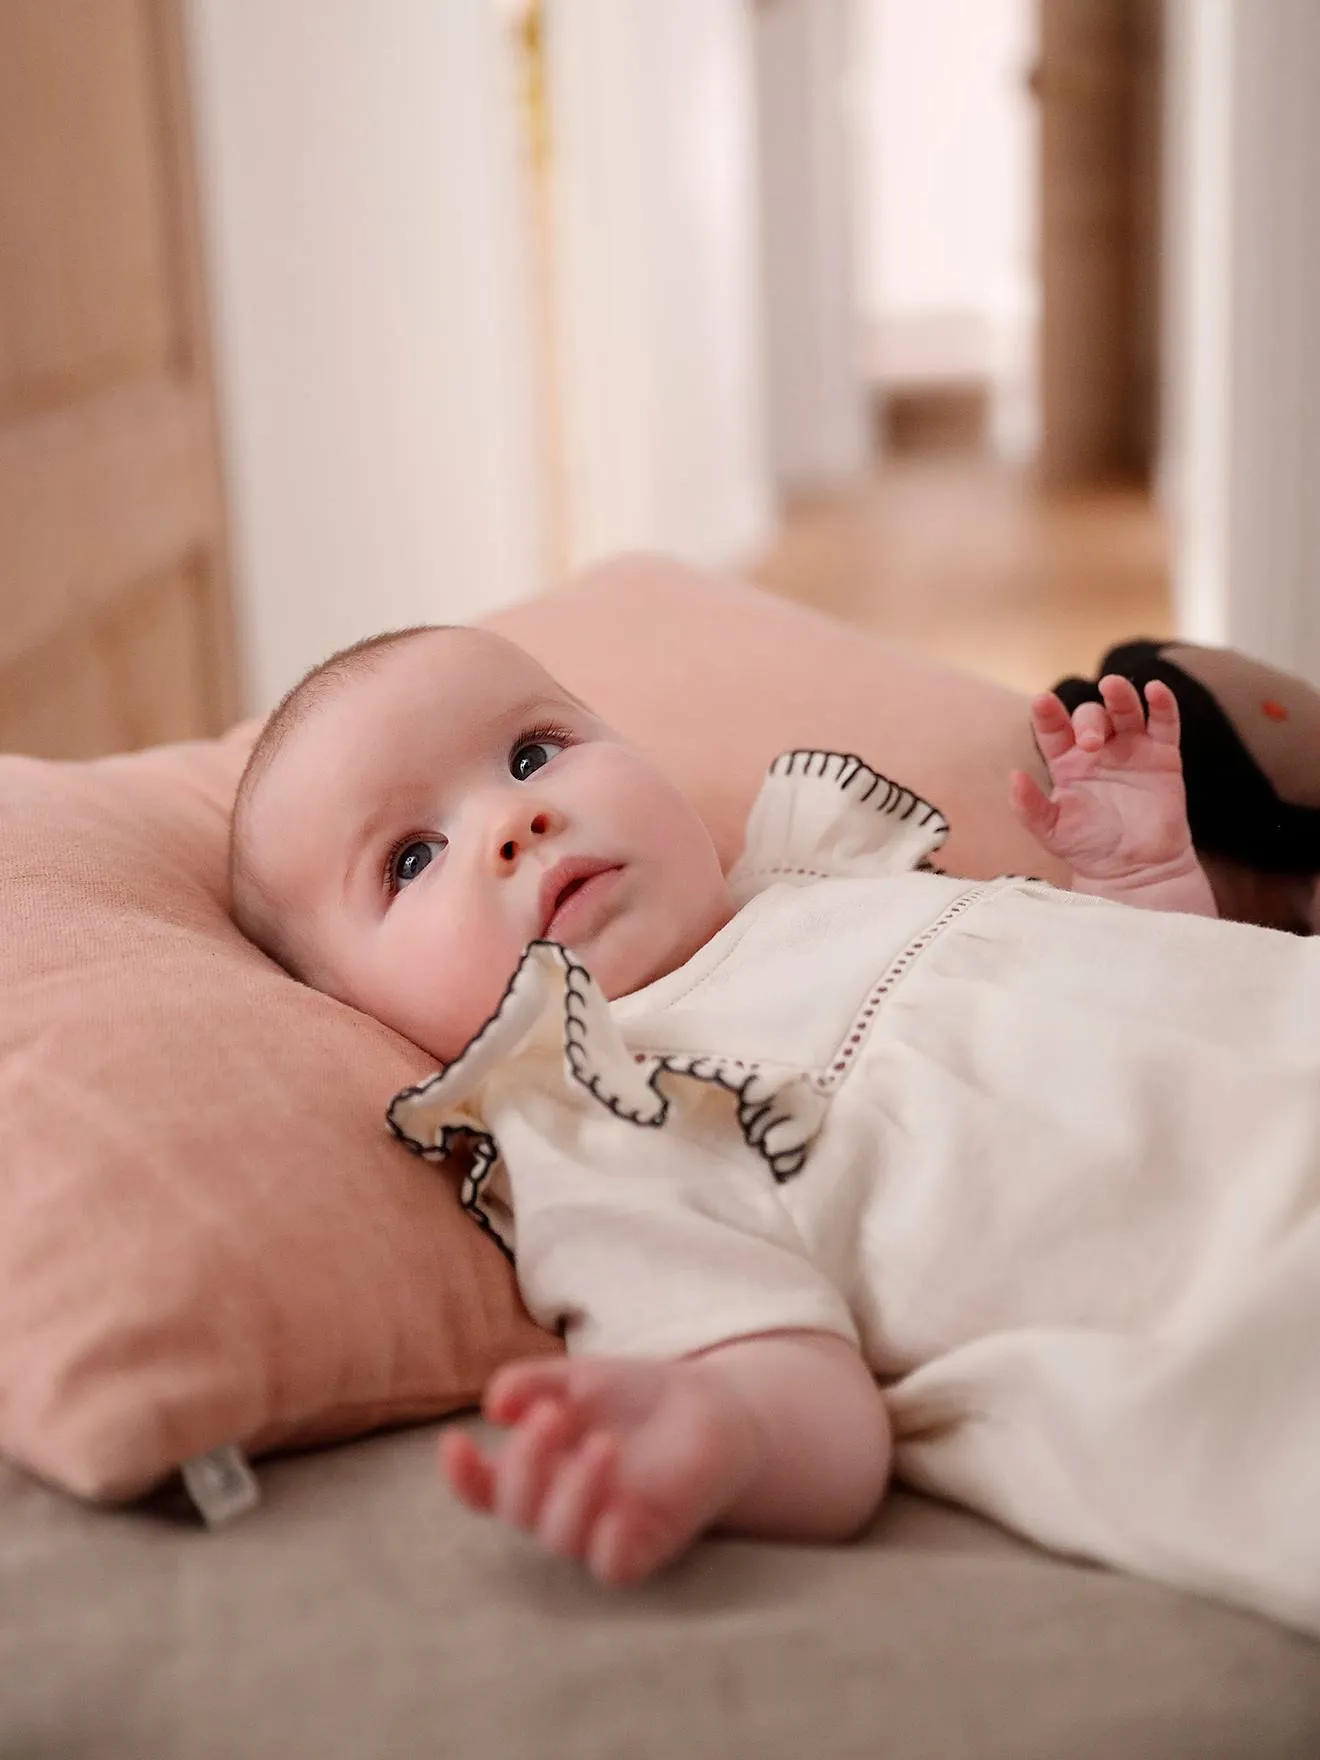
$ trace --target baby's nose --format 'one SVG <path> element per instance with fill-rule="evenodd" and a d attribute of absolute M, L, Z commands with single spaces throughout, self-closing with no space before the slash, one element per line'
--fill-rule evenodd
<path fill-rule="evenodd" d="M 528 803 L 501 815 L 496 822 L 492 842 L 495 864 L 502 869 L 512 869 L 531 845 L 550 834 L 554 827 L 553 814 L 544 807 Z"/>

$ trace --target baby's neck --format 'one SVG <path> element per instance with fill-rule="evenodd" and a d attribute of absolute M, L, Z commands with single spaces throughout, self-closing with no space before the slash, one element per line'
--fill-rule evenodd
<path fill-rule="evenodd" d="M 635 995 L 683 968 L 693 957 L 718 936 L 737 914 L 738 907 L 726 890 L 718 908 L 703 927 L 703 932 L 697 933 L 675 954 L 671 953 L 659 958 L 643 979 L 628 989 L 611 994 L 609 1000 L 618 1000 L 623 996 Z"/>

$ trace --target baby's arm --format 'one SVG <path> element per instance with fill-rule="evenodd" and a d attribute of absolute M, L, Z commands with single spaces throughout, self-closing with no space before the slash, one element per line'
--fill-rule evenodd
<path fill-rule="evenodd" d="M 602 1583 L 633 1583 L 673 1558 L 710 1527 L 802 1542 L 841 1540 L 854 1534 L 874 1512 L 888 1483 L 893 1443 L 883 1395 L 855 1347 L 834 1334 L 797 1331 L 742 1338 L 675 1362 L 588 1358 L 518 1363 L 495 1374 L 485 1395 L 484 1414 L 513 1431 L 497 1454 L 485 1453 L 467 1431 L 450 1432 L 441 1445 L 442 1471 L 464 1503 L 534 1534 L 549 1551 L 583 1560 Z"/>
<path fill-rule="evenodd" d="M 1146 688 L 1147 717 L 1132 682 L 1112 675 L 1099 681 L 1103 703 L 1083 703 L 1071 717 L 1057 697 L 1047 693 L 1032 701 L 1033 730 L 1054 787 L 1048 797 L 1025 772 L 1013 773 L 1010 796 L 1019 819 L 1044 848 L 1071 868 L 1073 890 L 1152 909 L 1216 916 L 1214 896 L 1191 841 L 1179 749 L 1179 720 L 1176 700 L 1166 684 L 1153 680 Z"/>

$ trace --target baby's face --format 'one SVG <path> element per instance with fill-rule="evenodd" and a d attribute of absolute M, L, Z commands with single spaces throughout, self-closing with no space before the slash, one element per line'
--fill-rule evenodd
<path fill-rule="evenodd" d="M 450 1062 L 494 1011 L 528 941 L 546 936 L 574 949 L 609 998 L 628 993 L 681 964 L 732 915 L 728 893 L 709 834 L 683 797 L 638 753 L 565 692 L 529 655 L 489 633 L 467 629 L 427 632 L 385 651 L 377 663 L 336 687 L 294 728 L 255 790 L 248 819 L 247 862 L 295 935 L 312 983 L 405 1034 L 442 1062 Z"/>

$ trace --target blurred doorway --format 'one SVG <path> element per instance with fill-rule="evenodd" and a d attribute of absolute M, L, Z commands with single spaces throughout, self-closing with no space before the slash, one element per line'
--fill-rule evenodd
<path fill-rule="evenodd" d="M 1109 643 L 1127 635 L 1172 633 L 1168 559 L 1163 522 L 1150 492 L 1158 442 L 1161 131 L 1158 0 L 853 0 L 850 51 L 840 68 L 845 126 L 851 137 L 855 338 L 872 419 L 874 456 L 853 478 L 789 487 L 781 538 L 755 569 L 764 585 L 1025 689 L 1041 689 L 1068 671 L 1089 671 Z M 764 11 L 811 14 L 823 0 L 765 0 Z"/>
<path fill-rule="evenodd" d="M 855 170 L 853 200 L 857 296 L 864 366 L 884 450 L 981 449 L 1015 463 L 1035 457 L 1040 437 L 1037 348 L 1041 288 L 1038 266 L 1040 140 L 1029 78 L 1038 53 L 1037 0 L 855 0 L 856 51 L 849 80 Z"/>
<path fill-rule="evenodd" d="M 879 405 L 883 439 L 901 450 L 932 443 L 980 446 L 1002 461 L 1038 464 L 1043 481 L 1056 484 L 1151 479 L 1157 443 L 1161 149 L 1159 0 L 858 0 L 858 51 L 851 79 L 856 144 L 856 252 L 865 366 Z"/>

